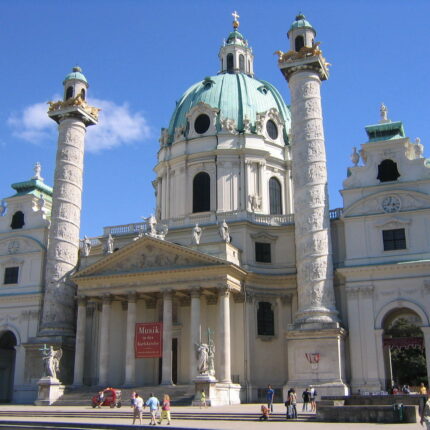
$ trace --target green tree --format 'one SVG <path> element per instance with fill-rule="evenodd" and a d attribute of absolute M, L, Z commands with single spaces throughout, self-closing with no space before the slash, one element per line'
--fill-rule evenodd
<path fill-rule="evenodd" d="M 411 348 L 403 349 L 395 348 L 391 350 L 391 360 L 394 380 L 397 384 L 402 385 L 407 384 L 413 386 L 417 386 L 422 382 L 428 385 L 428 380 L 426 366 L 425 350 L 420 348 Z M 417 326 L 404 318 L 399 318 L 385 331 L 385 335 L 394 338 L 407 338 L 416 337 L 423 338 L 422 330 Z"/>

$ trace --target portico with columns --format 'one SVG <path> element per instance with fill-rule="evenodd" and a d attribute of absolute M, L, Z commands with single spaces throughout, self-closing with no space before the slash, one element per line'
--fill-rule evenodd
<path fill-rule="evenodd" d="M 242 283 L 246 273 L 236 265 L 174 244 L 146 236 L 80 271 L 74 279 L 78 287 L 77 298 L 78 306 L 74 385 L 88 384 L 90 380 L 102 386 L 115 385 L 135 386 L 154 385 L 191 384 L 197 372 L 196 363 L 196 344 L 200 342 L 208 327 L 215 332 L 217 349 L 215 365 L 217 379 L 224 384 L 231 383 L 232 365 L 232 351 L 231 344 L 244 328 L 232 330 L 230 315 L 242 301 L 232 297 L 242 295 Z M 137 322 L 163 322 L 161 366 L 156 359 L 135 359 L 134 343 L 135 327 Z M 96 318 L 88 319 L 88 303 L 96 303 Z M 96 338 L 87 336 L 92 331 L 95 324 L 98 328 Z M 177 351 L 172 350 L 172 341 L 177 338 Z M 98 361 L 95 368 L 85 357 Z M 93 375 L 94 369 L 98 369 L 98 375 Z M 173 363 L 173 353 L 177 357 Z M 229 244 L 223 244 L 228 247 L 234 247 Z"/>

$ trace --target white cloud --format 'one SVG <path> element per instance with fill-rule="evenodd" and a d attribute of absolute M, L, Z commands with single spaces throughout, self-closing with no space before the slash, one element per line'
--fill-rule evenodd
<path fill-rule="evenodd" d="M 148 124 L 141 112 L 132 112 L 127 103 L 119 105 L 111 101 L 99 99 L 89 99 L 87 103 L 102 109 L 99 115 L 99 125 L 89 127 L 86 139 L 86 150 L 93 152 L 99 152 L 103 150 L 113 148 L 122 145 L 141 142 L 149 138 L 151 134 Z M 21 112 L 12 114 L 8 119 L 8 123 L 12 129 L 13 135 L 34 144 L 46 143 L 48 141 L 56 142 L 56 136 L 57 130 L 55 124 L 47 115 L 47 109 L 48 107 L 46 103 L 38 103 L 25 107 Z M 52 99 L 54 100 L 61 98 L 57 96 Z"/>

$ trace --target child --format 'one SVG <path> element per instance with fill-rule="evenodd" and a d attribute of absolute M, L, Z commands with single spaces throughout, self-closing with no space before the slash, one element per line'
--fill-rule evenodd
<path fill-rule="evenodd" d="M 158 423 L 162 424 L 163 419 L 167 419 L 168 425 L 172 424 L 171 423 L 170 406 L 170 398 L 168 394 L 165 394 L 161 405 L 161 410 L 162 408 L 160 419 Z"/>
<path fill-rule="evenodd" d="M 200 408 L 202 408 L 202 406 L 207 407 L 206 401 L 206 397 L 204 389 L 202 389 L 201 394 L 201 399 L 200 399 L 201 401 Z"/>
<path fill-rule="evenodd" d="M 260 422 L 262 420 L 268 420 L 269 418 L 269 409 L 265 405 L 261 405 L 261 410 L 262 414 L 259 418 Z"/>

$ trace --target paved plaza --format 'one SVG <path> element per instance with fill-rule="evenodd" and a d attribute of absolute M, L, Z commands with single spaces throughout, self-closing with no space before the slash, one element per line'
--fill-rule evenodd
<path fill-rule="evenodd" d="M 374 429 L 393 430 L 412 430 L 423 428 L 419 423 L 413 424 L 375 424 L 353 423 L 322 423 L 314 421 L 306 421 L 280 420 L 284 417 L 285 409 L 282 404 L 275 404 L 274 419 L 267 422 L 258 422 L 258 415 L 261 404 L 244 404 L 244 405 L 204 408 L 185 406 L 172 407 L 172 427 L 177 428 L 222 429 L 231 430 L 242 429 L 246 426 L 247 430 L 265 428 L 263 429 L 277 430 L 290 428 L 296 430 L 326 430 L 330 429 L 355 430 L 370 430 Z M 93 409 L 89 406 L 81 406 L 77 407 L 63 406 L 42 407 L 30 405 L 0 405 L 0 422 L 7 421 L 47 422 L 107 424 L 131 426 L 132 421 L 132 409 L 127 407 L 115 409 L 104 408 L 100 409 Z M 145 409 L 143 424 L 147 426 L 149 422 L 149 416 L 148 409 Z M 297 410 L 301 411 L 301 404 Z"/>

